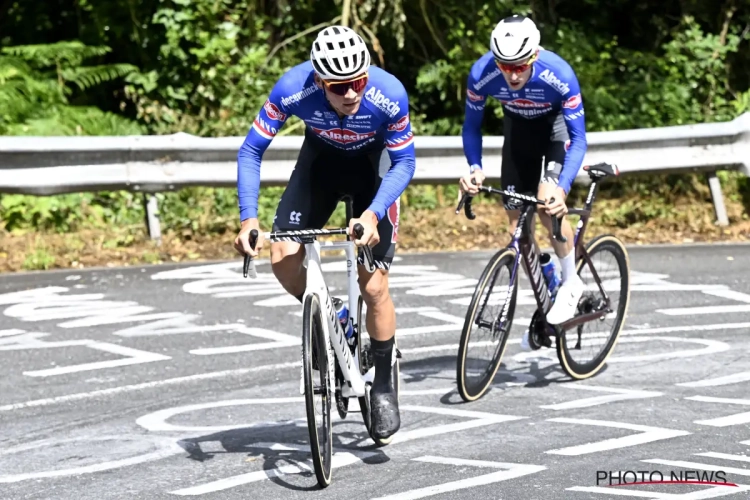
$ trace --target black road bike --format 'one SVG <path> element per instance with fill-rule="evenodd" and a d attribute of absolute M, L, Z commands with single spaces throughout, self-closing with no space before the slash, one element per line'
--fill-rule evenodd
<path fill-rule="evenodd" d="M 601 235 L 584 244 L 584 236 L 600 183 L 604 178 L 620 175 L 616 165 L 601 163 L 584 167 L 592 180 L 584 208 L 569 209 L 568 214 L 581 215 L 573 238 L 577 272 L 585 286 L 574 317 L 559 325 L 549 325 L 545 319 L 554 299 L 542 274 L 539 249 L 533 231 L 537 206 L 546 202 L 535 197 L 484 186 L 480 187 L 480 193 L 509 196 L 522 202 L 518 224 L 510 243 L 491 258 L 480 276 L 466 314 L 457 357 L 457 390 L 465 402 L 479 399 L 489 388 L 498 370 L 511 330 L 518 292 L 518 270 L 522 260 L 537 304 L 529 326 L 529 343 L 532 349 L 551 346 L 554 338 L 558 359 L 565 373 L 575 379 L 585 379 L 593 376 L 603 367 L 618 340 L 627 312 L 630 293 L 630 266 L 628 254 L 622 241 L 610 234 Z M 459 203 L 456 214 L 463 206 L 467 219 L 476 219 L 471 207 L 472 196 L 466 192 Z M 561 233 L 561 218 L 552 217 L 554 238 L 561 242 L 568 241 Z"/>

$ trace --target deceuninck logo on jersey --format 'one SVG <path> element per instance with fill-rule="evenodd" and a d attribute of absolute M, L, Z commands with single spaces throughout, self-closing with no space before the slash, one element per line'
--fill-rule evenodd
<path fill-rule="evenodd" d="M 267 100 L 263 107 L 266 112 L 267 116 L 272 120 L 285 121 L 287 117 L 287 115 L 279 110 L 279 108 L 274 104 Z"/>
<path fill-rule="evenodd" d="M 335 128 L 329 129 L 323 129 L 312 127 L 313 131 L 320 136 L 335 142 L 342 144 L 349 144 L 354 143 L 372 138 L 377 133 L 373 131 L 361 133 L 348 129 Z"/>

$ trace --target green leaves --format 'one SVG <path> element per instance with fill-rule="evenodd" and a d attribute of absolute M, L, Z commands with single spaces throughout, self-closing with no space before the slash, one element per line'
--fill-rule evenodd
<path fill-rule="evenodd" d="M 77 41 L 70 41 L 44 45 L 24 45 L 3 48 L 0 58 L 0 133 L 8 135 L 107 135 L 138 134 L 142 132 L 139 125 L 121 116 L 92 107 L 69 105 L 68 98 L 74 91 L 68 84 L 74 84 L 81 90 L 86 90 L 110 81 L 137 73 L 137 67 L 127 64 L 117 64 L 90 66 L 80 66 L 85 59 L 103 55 L 111 51 L 108 47 L 87 46 Z"/>

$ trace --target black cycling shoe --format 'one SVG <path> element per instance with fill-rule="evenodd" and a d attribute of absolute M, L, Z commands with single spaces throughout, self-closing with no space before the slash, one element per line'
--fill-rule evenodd
<path fill-rule="evenodd" d="M 398 431 L 400 427 L 400 415 L 398 405 L 398 398 L 396 392 L 380 393 L 374 393 L 370 392 L 371 408 L 371 422 L 372 436 L 380 440 L 386 440 Z"/>

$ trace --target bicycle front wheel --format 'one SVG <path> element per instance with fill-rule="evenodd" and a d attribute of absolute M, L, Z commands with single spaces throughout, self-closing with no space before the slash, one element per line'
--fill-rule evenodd
<path fill-rule="evenodd" d="M 515 249 L 508 248 L 500 251 L 491 258 L 480 277 L 468 308 L 460 340 L 457 361 L 457 388 L 462 399 L 467 402 L 473 401 L 479 398 L 486 392 L 495 376 L 504 353 L 511 329 L 517 296 L 517 276 L 512 275 L 517 256 Z"/>
<path fill-rule="evenodd" d="M 331 398 L 330 396 L 333 382 L 330 376 L 329 363 L 334 362 L 330 358 L 323 328 L 323 316 L 318 295 L 312 294 L 307 296 L 303 309 L 302 356 L 305 399 L 308 429 L 313 463 L 315 472 L 319 485 L 324 488 L 331 483 L 332 445 Z"/>
<path fill-rule="evenodd" d="M 619 337 L 628 309 L 630 293 L 630 266 L 627 252 L 622 242 L 612 235 L 602 235 L 587 243 L 585 251 L 589 258 L 590 264 L 584 257 L 577 262 L 578 273 L 584 284 L 584 292 L 579 302 L 577 315 L 603 310 L 606 308 L 607 314 L 600 319 L 587 322 L 572 329 L 560 332 L 556 344 L 558 358 L 564 371 L 572 378 L 580 380 L 592 377 L 601 370 L 611 353 Z M 598 284 L 595 275 L 600 279 Z M 607 307 L 607 297 L 610 303 Z"/>

